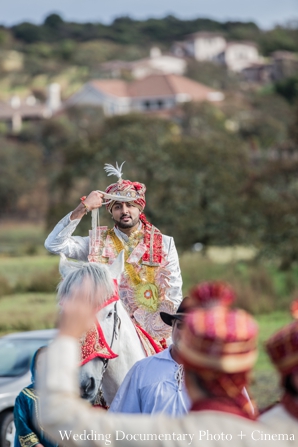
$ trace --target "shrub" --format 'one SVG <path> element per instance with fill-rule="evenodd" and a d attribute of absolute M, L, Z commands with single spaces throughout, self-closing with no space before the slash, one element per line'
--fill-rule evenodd
<path fill-rule="evenodd" d="M 57 286 L 60 280 L 60 277 L 57 271 L 57 267 L 49 271 L 40 273 L 30 278 L 21 278 L 18 282 L 15 287 L 15 291 L 20 292 L 42 292 L 47 293 L 55 292 Z"/>

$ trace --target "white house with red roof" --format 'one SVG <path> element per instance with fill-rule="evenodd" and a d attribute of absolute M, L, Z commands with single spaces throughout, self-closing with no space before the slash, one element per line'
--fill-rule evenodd
<path fill-rule="evenodd" d="M 151 75 L 139 80 L 128 82 L 116 79 L 94 80 L 89 82 L 67 100 L 64 105 L 65 107 L 89 105 L 102 107 L 106 115 L 111 115 L 124 114 L 132 112 L 170 111 L 182 103 L 193 101 L 201 102 L 208 101 L 215 102 L 222 101 L 224 97 L 223 93 L 204 85 L 182 76 L 171 74 L 169 75 Z"/>

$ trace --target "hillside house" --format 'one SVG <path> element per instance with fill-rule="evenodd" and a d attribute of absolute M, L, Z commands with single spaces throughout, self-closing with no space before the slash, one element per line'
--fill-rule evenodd
<path fill-rule="evenodd" d="M 217 61 L 221 64 L 226 66 L 230 70 L 235 72 L 239 72 L 253 64 L 260 62 L 259 54 L 257 47 L 254 43 L 250 42 L 228 42 L 223 52 L 219 53 L 217 57 Z"/>
<path fill-rule="evenodd" d="M 187 36 L 183 42 L 177 42 L 172 45 L 172 52 L 177 56 L 188 56 L 193 58 L 198 61 L 209 61 L 225 65 L 231 71 L 239 72 L 250 65 L 259 62 L 259 54 L 255 43 L 242 41 L 236 42 L 227 42 L 225 38 L 220 34 L 211 32 L 199 32 Z"/>
<path fill-rule="evenodd" d="M 189 56 L 199 61 L 212 61 L 216 60 L 217 56 L 225 49 L 226 45 L 226 40 L 221 34 L 209 32 L 198 32 L 187 36 L 184 42 L 177 42 L 173 44 L 172 49 L 173 54 L 180 57 L 185 56 Z"/>
<path fill-rule="evenodd" d="M 46 102 L 42 103 L 37 100 L 33 94 L 23 98 L 17 95 L 12 96 L 9 101 L 0 101 L 0 122 L 4 122 L 10 127 L 13 132 L 19 132 L 21 129 L 24 121 L 36 121 L 49 118 L 60 108 L 61 104 L 60 89 L 60 85 L 56 83 L 48 85 L 48 94 Z"/>
<path fill-rule="evenodd" d="M 275 81 L 279 81 L 288 77 L 294 76 L 298 76 L 298 55 L 294 53 L 286 51 L 277 51 L 272 54 L 273 68 L 273 78 Z"/>
<path fill-rule="evenodd" d="M 130 62 L 118 60 L 106 62 L 101 65 L 101 70 L 111 78 L 117 78 L 130 76 L 135 79 L 140 79 L 153 74 L 173 74 L 182 75 L 185 73 L 187 65 L 185 59 L 171 54 L 162 54 L 159 48 L 155 47 L 150 50 L 150 57 Z"/>
<path fill-rule="evenodd" d="M 172 110 L 182 103 L 192 101 L 222 101 L 224 97 L 223 93 L 215 90 L 182 76 L 173 75 L 150 75 L 145 78 L 131 82 L 116 79 L 104 80 L 94 80 L 87 83 L 76 93 L 67 100 L 64 105 L 65 107 L 85 105 L 96 106 L 101 106 L 107 116 L 111 115 L 124 114 L 132 112 L 156 112 Z"/>
<path fill-rule="evenodd" d="M 242 70 L 242 73 L 243 77 L 247 82 L 259 84 L 265 84 L 269 82 L 272 82 L 273 78 L 273 67 L 272 63 L 265 62 L 263 63 L 259 62 L 261 63 L 254 63 L 247 67 Z"/>

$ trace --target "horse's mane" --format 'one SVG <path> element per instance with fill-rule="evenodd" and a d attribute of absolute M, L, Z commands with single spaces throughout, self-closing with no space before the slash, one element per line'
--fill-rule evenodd
<path fill-rule="evenodd" d="M 114 294 L 114 284 L 113 279 L 109 270 L 104 264 L 76 261 L 76 262 L 67 260 L 66 255 L 61 255 L 59 268 L 62 278 L 57 288 L 57 299 L 60 305 L 61 304 L 70 297 L 75 288 L 83 283 L 83 281 L 88 279 L 89 301 L 93 306 L 100 306 Z"/>

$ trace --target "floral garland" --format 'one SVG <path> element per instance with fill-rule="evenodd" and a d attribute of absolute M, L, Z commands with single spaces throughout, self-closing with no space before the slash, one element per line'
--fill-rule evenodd
<path fill-rule="evenodd" d="M 142 281 L 139 275 L 136 271 L 133 265 L 126 262 L 130 254 L 126 249 L 125 251 L 125 247 L 121 240 L 117 237 L 113 229 L 109 229 L 108 233 L 111 238 L 113 243 L 116 248 L 118 255 L 124 248 L 125 252 L 125 269 L 128 275 L 132 282 L 135 286 L 138 286 Z M 147 280 L 150 284 L 154 282 L 155 274 L 155 267 L 148 266 L 144 266 L 146 267 L 146 272 Z"/>
<path fill-rule="evenodd" d="M 133 233 L 129 238 L 128 243 L 124 242 L 117 236 L 115 231 L 106 227 L 98 227 L 96 237 L 90 234 L 90 253 L 88 257 L 89 262 L 98 262 L 109 263 L 109 259 L 124 250 L 125 268 L 124 273 L 131 292 L 124 292 L 122 299 L 132 319 L 143 328 L 156 340 L 167 339 L 171 334 L 171 327 L 166 325 L 160 318 L 160 312 L 175 313 L 174 303 L 166 298 L 166 291 L 169 286 L 169 277 L 170 273 L 167 269 L 167 262 L 162 262 L 161 264 L 149 263 L 144 262 L 144 249 L 148 248 L 145 242 L 144 231 L 145 223 L 142 229 Z M 141 264 L 138 262 L 142 259 Z"/>
<path fill-rule="evenodd" d="M 158 289 L 155 283 L 155 274 L 156 268 L 151 266 L 145 265 L 146 279 L 147 280 L 143 281 L 133 265 L 127 262 L 126 262 L 130 254 L 123 243 L 119 239 L 112 228 L 108 233 L 115 247 L 118 254 L 124 249 L 125 251 L 125 270 L 131 282 L 134 287 L 135 293 L 135 298 L 139 306 L 144 308 L 150 312 L 155 312 L 158 307 L 158 298 L 159 294 Z"/>

